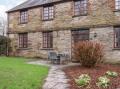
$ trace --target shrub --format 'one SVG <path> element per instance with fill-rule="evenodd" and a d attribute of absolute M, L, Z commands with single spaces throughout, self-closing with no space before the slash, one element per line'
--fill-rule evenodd
<path fill-rule="evenodd" d="M 117 77 L 118 75 L 118 73 L 117 72 L 107 71 L 106 74 L 107 75 L 111 77 Z"/>
<path fill-rule="evenodd" d="M 108 87 L 110 83 L 110 79 L 109 79 L 105 76 L 100 77 L 98 78 L 98 82 L 96 83 L 98 87 L 107 88 Z"/>
<path fill-rule="evenodd" d="M 103 50 L 103 45 L 99 43 L 90 41 L 82 41 L 84 42 L 79 42 L 75 45 L 74 54 L 75 52 L 75 57 L 79 62 L 80 60 L 81 65 L 87 67 L 94 67 L 96 64 L 97 63 L 101 62 L 104 55 Z"/>
<path fill-rule="evenodd" d="M 80 75 L 78 79 L 75 79 L 76 84 L 81 87 L 86 86 L 89 84 L 91 79 L 89 75 L 87 74 L 83 74 L 81 75 Z"/>
<path fill-rule="evenodd" d="M 2 36 L 0 36 L 0 55 L 7 55 L 7 51 L 9 51 L 10 43 L 10 39 L 6 37 Z"/>

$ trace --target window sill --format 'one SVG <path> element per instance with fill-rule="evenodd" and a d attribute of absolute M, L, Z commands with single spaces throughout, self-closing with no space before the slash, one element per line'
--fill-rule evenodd
<path fill-rule="evenodd" d="M 53 19 L 44 19 L 41 21 L 51 21 L 55 19 Z"/>
<path fill-rule="evenodd" d="M 120 12 L 120 9 L 116 9 L 114 10 L 112 11 L 114 12 Z"/>
<path fill-rule="evenodd" d="M 41 48 L 43 49 L 39 49 L 42 50 L 55 50 L 52 48 Z"/>
<path fill-rule="evenodd" d="M 120 50 L 120 48 L 113 48 L 113 50 Z"/>
<path fill-rule="evenodd" d="M 86 16 L 88 15 L 86 14 L 82 14 L 84 15 L 77 15 L 71 16 L 74 18 L 75 17 Z"/>
<path fill-rule="evenodd" d="M 33 48 L 31 48 L 19 48 L 16 50 L 29 50 Z"/>
<path fill-rule="evenodd" d="M 19 23 L 19 25 L 23 25 L 28 23 L 29 22 L 24 22 L 22 23 L 23 22 Z"/>

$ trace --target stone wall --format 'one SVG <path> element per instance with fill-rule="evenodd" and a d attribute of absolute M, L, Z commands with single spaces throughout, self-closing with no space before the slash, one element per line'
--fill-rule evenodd
<path fill-rule="evenodd" d="M 9 26 L 8 33 L 10 33 L 9 36 L 12 40 L 12 44 L 13 54 L 17 55 L 17 56 L 36 57 L 40 56 L 44 58 L 47 58 L 47 52 L 52 50 L 46 50 L 42 49 L 42 31 L 51 30 L 53 30 L 53 47 L 52 51 L 56 51 L 59 53 L 67 53 L 71 58 L 71 30 L 75 28 L 90 28 L 90 40 L 94 40 L 99 41 L 104 44 L 105 48 L 105 52 L 106 54 L 105 56 L 107 60 L 105 61 L 119 61 L 120 59 L 120 52 L 119 50 L 115 50 L 113 49 L 114 39 L 114 35 L 113 37 L 114 31 L 113 26 L 120 25 L 120 12 L 114 12 L 114 0 L 89 0 L 88 6 L 89 8 L 88 14 L 89 15 L 85 16 L 74 17 L 73 10 L 73 1 L 71 0 L 70 1 L 68 0 L 69 1 L 58 3 L 56 3 L 54 7 L 55 7 L 55 16 L 54 20 L 48 21 L 42 21 L 42 7 L 38 7 L 29 9 L 28 12 L 29 16 L 29 20 L 27 24 L 19 24 L 19 11 L 8 13 L 8 18 Z M 29 46 L 27 49 L 19 49 L 18 46 L 18 33 L 22 33 L 23 32 L 28 32 Z M 97 37 L 94 37 L 94 33 L 97 33 Z"/>
<path fill-rule="evenodd" d="M 110 5 L 113 6 L 110 4 L 109 6 L 107 2 L 109 0 L 89 0 L 88 10 L 88 14 L 89 15 L 85 16 L 74 17 L 74 13 L 73 6 L 74 3 L 70 0 L 70 1 L 58 3 L 54 5 L 55 11 L 55 16 L 54 20 L 48 21 L 42 21 L 42 7 L 39 7 L 28 9 L 29 19 L 27 24 L 19 24 L 19 11 L 9 13 L 8 15 L 9 19 L 9 31 L 14 32 L 24 32 L 35 31 L 48 30 L 56 30 L 72 28 L 78 28 L 91 27 L 107 25 L 114 25 L 118 23 L 120 23 L 120 19 L 117 18 L 120 18 L 119 12 L 114 12 L 113 9 L 111 9 Z"/>
<path fill-rule="evenodd" d="M 104 58 L 105 60 L 103 61 L 108 62 L 116 63 L 117 61 L 117 63 L 120 62 L 120 50 L 115 50 L 114 47 L 114 29 L 111 25 L 111 27 L 93 28 L 90 29 L 90 38 L 91 40 L 99 42 L 103 44 L 104 48 L 105 57 Z M 94 33 L 97 33 L 97 37 L 94 37 Z"/>
<path fill-rule="evenodd" d="M 60 30 L 62 31 L 54 31 L 53 34 L 53 49 L 43 49 L 42 46 L 43 48 L 42 43 L 42 38 L 43 40 L 42 36 L 42 32 L 28 33 L 28 48 L 20 49 L 19 48 L 18 38 L 18 34 L 9 34 L 9 36 L 12 40 L 12 45 L 13 49 L 12 47 L 14 53 L 13 55 L 19 56 L 32 57 L 36 57 L 47 58 L 48 56 L 48 52 L 50 51 L 54 51 L 58 53 L 64 53 L 69 55 L 69 59 L 71 56 L 71 31 L 69 30 L 62 30 L 64 31 Z"/>

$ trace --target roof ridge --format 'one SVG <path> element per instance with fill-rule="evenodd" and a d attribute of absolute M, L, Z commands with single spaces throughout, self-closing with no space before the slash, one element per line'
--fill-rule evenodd
<path fill-rule="evenodd" d="M 60 1 L 63 1 L 61 0 L 28 0 L 22 3 L 7 11 L 7 13 L 15 11 L 29 8 L 42 5 L 45 4 L 52 3 Z"/>

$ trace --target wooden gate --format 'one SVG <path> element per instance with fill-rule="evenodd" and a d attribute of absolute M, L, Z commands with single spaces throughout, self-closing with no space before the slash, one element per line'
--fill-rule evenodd
<path fill-rule="evenodd" d="M 75 44 L 82 41 L 89 40 L 89 29 L 74 29 L 76 30 L 72 30 L 71 35 L 72 33 L 72 44 L 71 42 L 72 46 L 72 55 L 71 53 L 72 57 L 72 61 L 76 61 L 75 58 L 74 54 L 74 50 Z"/>

